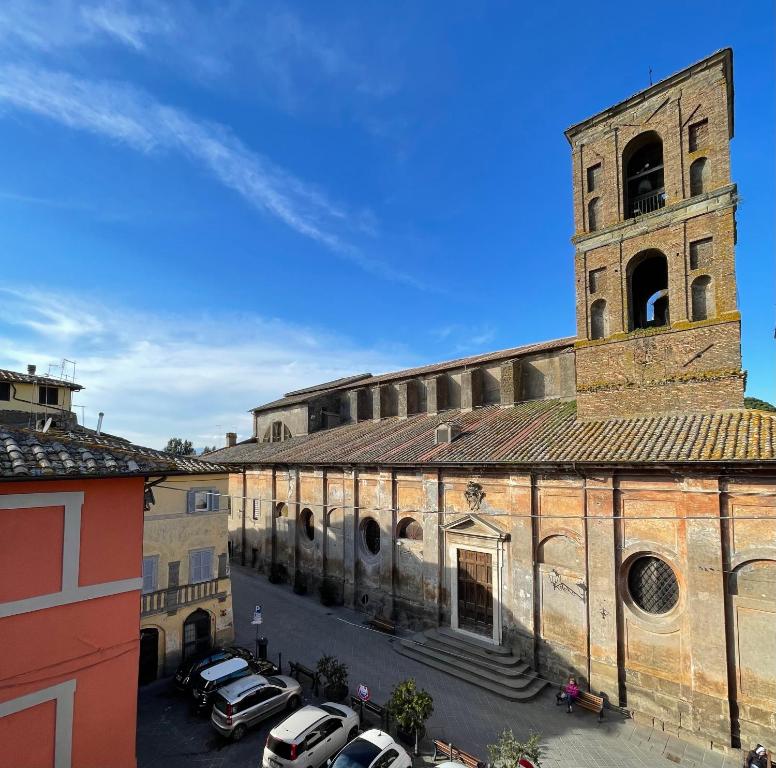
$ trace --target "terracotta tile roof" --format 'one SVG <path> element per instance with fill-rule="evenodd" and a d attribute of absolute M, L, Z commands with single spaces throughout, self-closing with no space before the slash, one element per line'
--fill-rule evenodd
<path fill-rule="evenodd" d="M 520 465 L 584 463 L 616 463 L 753 462 L 776 461 L 776 414 L 743 409 L 726 411 L 585 422 L 577 420 L 575 401 L 543 400 L 520 403 L 509 410 L 490 405 L 470 412 L 448 411 L 435 416 L 423 414 L 404 419 L 394 418 L 345 425 L 275 444 L 243 444 L 238 452 L 229 456 L 227 448 L 210 455 L 221 462 L 268 464 L 337 465 L 341 464 L 434 466 L 479 464 Z M 434 444 L 435 425 L 452 420 L 460 426 L 461 433 L 452 443 Z"/>
<path fill-rule="evenodd" d="M 0 381 L 24 383 L 36 383 L 51 386 L 56 386 L 65 387 L 77 391 L 83 389 L 82 386 L 71 381 L 57 379 L 44 375 L 36 374 L 32 375 L 28 374 L 4 369 L 0 369 Z"/>
<path fill-rule="evenodd" d="M 536 343 L 483 354 L 460 358 L 444 362 L 377 375 L 363 374 L 287 393 L 284 397 L 252 409 L 253 413 L 290 406 L 306 402 L 317 396 L 351 388 L 349 384 L 356 384 L 360 387 L 423 376 L 435 373 L 505 360 L 521 356 L 573 347 L 576 337 L 568 337 L 560 339 Z"/>
<path fill-rule="evenodd" d="M 82 476 L 97 477 L 134 475 L 143 476 L 166 474 L 201 474 L 220 473 L 227 470 L 224 466 L 192 457 L 178 457 L 156 450 L 136 445 L 115 436 L 100 435 L 80 429 L 64 432 L 40 432 L 0 424 L 0 479 L 21 479 L 39 477 L 75 477 Z"/>

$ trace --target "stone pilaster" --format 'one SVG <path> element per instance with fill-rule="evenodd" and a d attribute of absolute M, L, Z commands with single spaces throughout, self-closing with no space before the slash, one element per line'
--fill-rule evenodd
<path fill-rule="evenodd" d="M 434 376 L 426 380 L 427 396 L 427 413 L 434 415 L 446 409 L 448 405 L 448 393 L 447 378 L 444 374 L 438 376 Z"/>
<path fill-rule="evenodd" d="M 506 408 L 514 406 L 521 399 L 522 381 L 522 369 L 520 360 L 511 360 L 501 366 L 501 376 L 500 380 L 501 392 L 501 406 Z"/>
<path fill-rule="evenodd" d="M 358 480 L 357 471 L 345 469 L 343 479 L 343 584 L 344 604 L 349 607 L 355 607 L 356 597 L 356 537 L 359 525 L 358 504 Z"/>
<path fill-rule="evenodd" d="M 482 404 L 482 371 L 478 368 L 462 371 L 461 378 L 461 411 L 470 411 L 474 408 Z"/>

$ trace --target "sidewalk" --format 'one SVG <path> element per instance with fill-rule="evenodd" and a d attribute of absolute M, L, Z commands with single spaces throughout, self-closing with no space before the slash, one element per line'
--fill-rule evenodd
<path fill-rule="evenodd" d="M 233 600 L 237 644 L 254 649 L 255 627 L 250 624 L 255 604 L 262 604 L 264 621 L 259 630 L 269 641 L 269 657 L 276 662 L 281 651 L 285 673 L 291 660 L 312 667 L 323 653 L 333 654 L 348 665 L 351 692 L 361 683 L 368 685 L 373 702 L 385 704 L 395 683 L 411 676 L 434 697 L 434 713 L 427 725 L 427 745 L 436 737 L 450 742 L 487 761 L 487 744 L 493 742 L 504 728 L 511 728 L 519 739 L 527 738 L 532 731 L 540 732 L 545 749 L 544 768 L 659 768 L 679 765 L 688 768 L 740 768 L 740 760 L 697 748 L 659 731 L 643 728 L 611 711 L 600 725 L 592 714 L 581 709 L 570 714 L 554 704 L 553 690 L 547 690 L 531 703 L 513 703 L 393 652 L 392 645 L 397 639 L 364 626 L 364 615 L 343 607 L 323 607 L 315 595 L 297 596 L 288 585 L 274 585 L 248 568 L 232 567 Z"/>

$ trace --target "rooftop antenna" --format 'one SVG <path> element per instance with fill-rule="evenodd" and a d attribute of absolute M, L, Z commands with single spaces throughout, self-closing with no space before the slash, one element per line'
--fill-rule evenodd
<path fill-rule="evenodd" d="M 649 70 L 649 85 L 652 86 L 653 84 L 652 69 L 650 65 Z"/>
<path fill-rule="evenodd" d="M 102 424 L 104 416 L 104 412 L 99 412 L 98 415 L 98 420 L 97 424 L 96 433 L 98 435 L 102 434 L 101 433 Z"/>
<path fill-rule="evenodd" d="M 52 421 L 52 417 L 48 417 L 45 422 L 41 430 L 42 433 L 46 433 L 49 429 L 51 427 Z"/>

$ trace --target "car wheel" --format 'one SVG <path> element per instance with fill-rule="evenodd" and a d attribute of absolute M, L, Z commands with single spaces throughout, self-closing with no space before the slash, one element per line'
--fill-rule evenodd
<path fill-rule="evenodd" d="M 232 738 L 235 742 L 241 740 L 244 736 L 247 730 L 245 724 L 240 724 L 236 726 L 232 733 Z"/>
<path fill-rule="evenodd" d="M 288 700 L 287 707 L 288 711 L 293 711 L 297 709 L 300 703 L 299 697 L 294 695 Z"/>
<path fill-rule="evenodd" d="M 358 726 L 354 726 L 349 733 L 347 739 L 348 742 L 353 740 L 354 739 L 358 736 Z"/>

